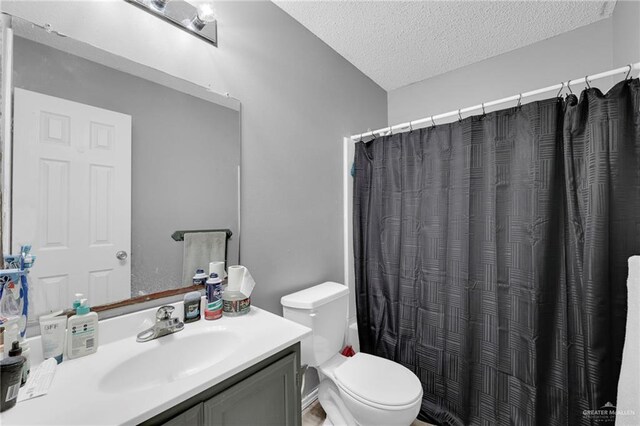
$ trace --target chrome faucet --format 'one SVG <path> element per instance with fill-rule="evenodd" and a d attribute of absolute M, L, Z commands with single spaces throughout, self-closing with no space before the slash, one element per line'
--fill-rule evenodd
<path fill-rule="evenodd" d="M 184 323 L 177 318 L 173 318 L 171 315 L 175 308 L 171 306 L 161 306 L 156 313 L 156 322 L 153 327 L 141 332 L 137 336 L 137 342 L 146 342 L 170 334 L 180 331 L 184 328 Z"/>

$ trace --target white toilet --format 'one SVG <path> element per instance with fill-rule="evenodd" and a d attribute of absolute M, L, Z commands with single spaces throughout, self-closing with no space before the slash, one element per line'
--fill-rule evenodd
<path fill-rule="evenodd" d="M 392 361 L 368 354 L 358 353 L 352 357 L 344 357 L 338 352 L 342 349 L 347 321 L 348 289 L 345 285 L 332 282 L 326 282 L 307 289 L 284 296 L 281 301 L 284 317 L 311 328 L 313 333 L 301 342 L 302 363 L 317 368 L 320 379 L 318 395 L 320 403 L 327 414 L 325 425 L 396 426 L 409 426 L 419 413 L 423 393 L 420 381 L 410 370 Z"/>

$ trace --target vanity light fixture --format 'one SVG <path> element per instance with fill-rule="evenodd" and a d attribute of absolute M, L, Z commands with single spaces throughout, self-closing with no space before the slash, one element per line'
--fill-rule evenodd
<path fill-rule="evenodd" d="M 218 42 L 217 35 L 217 19 L 212 5 L 208 3 L 200 2 L 197 7 L 184 0 L 124 0 L 129 3 L 136 6 L 157 17 L 195 36 L 212 44 L 217 47 Z"/>

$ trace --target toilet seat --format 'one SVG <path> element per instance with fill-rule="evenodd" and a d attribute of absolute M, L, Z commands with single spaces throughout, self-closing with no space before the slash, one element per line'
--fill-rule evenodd
<path fill-rule="evenodd" d="M 344 396 L 352 400 L 353 402 L 361 404 L 365 406 L 370 407 L 389 412 L 395 412 L 404 411 L 413 407 L 420 404 L 423 395 L 419 395 L 415 400 L 408 404 L 404 405 L 388 405 L 380 404 L 364 399 L 353 393 L 339 384 L 336 384 Z"/>
<path fill-rule="evenodd" d="M 404 410 L 416 404 L 422 397 L 422 387 L 420 381 L 409 369 L 395 362 L 379 357 L 363 353 L 358 353 L 335 369 L 333 373 L 336 383 L 343 392 L 363 404 L 385 410 Z"/>

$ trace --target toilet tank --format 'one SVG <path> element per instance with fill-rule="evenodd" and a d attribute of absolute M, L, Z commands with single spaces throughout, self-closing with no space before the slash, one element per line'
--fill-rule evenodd
<path fill-rule="evenodd" d="M 311 328 L 312 334 L 301 341 L 302 363 L 315 367 L 320 365 L 334 356 L 342 349 L 347 318 L 348 298 L 348 288 L 344 285 L 333 282 L 327 282 L 281 297 L 284 317 L 288 319 Z"/>

